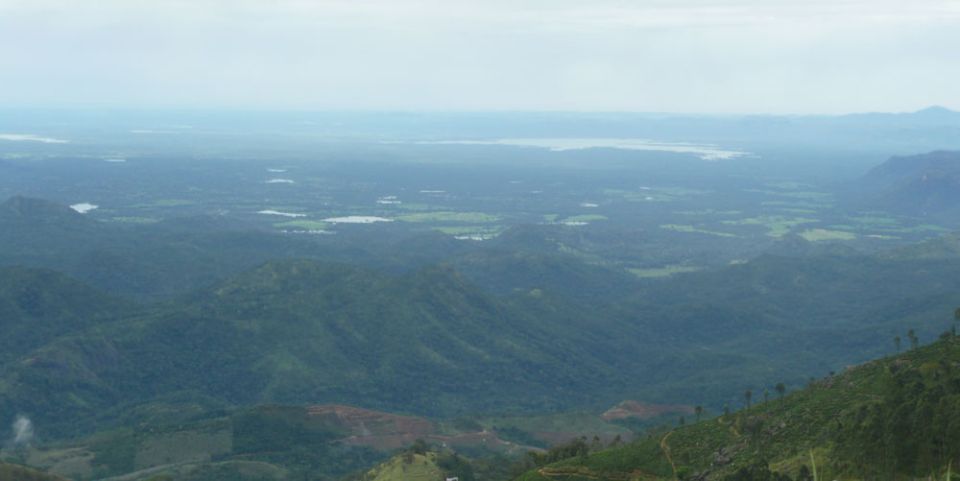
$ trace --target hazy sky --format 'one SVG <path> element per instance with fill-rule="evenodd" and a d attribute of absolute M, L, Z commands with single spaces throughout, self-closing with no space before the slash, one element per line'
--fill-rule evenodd
<path fill-rule="evenodd" d="M 680 112 L 796 112 L 907 111 L 937 104 L 960 110 L 960 0 L 583 0 L 0 0 L 0 106 L 218 107 L 288 109 L 465 110 L 602 110 Z"/>

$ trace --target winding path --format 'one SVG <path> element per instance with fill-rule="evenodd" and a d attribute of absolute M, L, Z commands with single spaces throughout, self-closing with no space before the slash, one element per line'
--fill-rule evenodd
<path fill-rule="evenodd" d="M 675 464 L 672 458 L 670 449 L 667 443 L 668 438 L 672 435 L 674 431 L 670 431 L 661 439 L 660 444 L 661 449 L 670 465 L 672 470 L 674 480 L 678 480 L 677 469 Z"/>

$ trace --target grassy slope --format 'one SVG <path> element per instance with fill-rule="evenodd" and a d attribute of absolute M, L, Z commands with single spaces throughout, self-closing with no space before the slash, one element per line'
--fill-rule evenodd
<path fill-rule="evenodd" d="M 32 469 L 17 465 L 0 462 L 0 481 L 66 481 L 65 479 L 58 476 L 48 474 Z"/>
<path fill-rule="evenodd" d="M 668 479 L 690 477 L 696 473 L 707 479 L 721 479 L 754 464 L 769 465 L 771 469 L 796 477 L 802 465 L 811 466 L 811 452 L 818 465 L 821 479 L 907 479 L 941 473 L 960 451 L 956 429 L 959 425 L 955 415 L 960 392 L 960 340 L 953 338 L 900 355 L 871 362 L 851 368 L 841 374 L 816 381 L 804 389 L 736 413 L 722 416 L 646 438 L 628 445 L 562 461 L 523 475 L 522 480 L 577 480 Z"/>
<path fill-rule="evenodd" d="M 364 481 L 436 481 L 444 479 L 444 472 L 437 465 L 437 453 L 428 452 L 424 454 L 411 453 L 398 455 L 388 460 L 369 471 L 364 477 Z"/>

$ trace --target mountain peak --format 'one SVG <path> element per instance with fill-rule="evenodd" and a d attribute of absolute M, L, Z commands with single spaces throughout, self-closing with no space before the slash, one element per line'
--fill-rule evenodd
<path fill-rule="evenodd" d="M 928 117 L 941 117 L 954 116 L 960 114 L 960 112 L 955 111 L 942 106 L 934 105 L 914 112 L 913 114 Z"/>

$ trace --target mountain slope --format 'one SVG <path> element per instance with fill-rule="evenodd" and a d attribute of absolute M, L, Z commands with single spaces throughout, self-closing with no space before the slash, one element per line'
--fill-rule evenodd
<path fill-rule="evenodd" d="M 897 260 L 848 256 L 801 258 L 767 256 L 751 262 L 647 285 L 618 302 L 591 302 L 536 289 L 499 297 L 485 293 L 447 265 L 399 275 L 316 261 L 271 261 L 212 288 L 45 343 L 19 363 L 6 363 L 0 372 L 0 408 L 31 412 L 52 429 L 86 430 L 97 419 L 108 419 L 128 406 L 171 395 L 214 399 L 226 405 L 263 403 L 344 403 L 382 410 L 445 416 L 468 412 L 537 412 L 574 408 L 605 408 L 627 399 L 656 403 L 705 404 L 715 408 L 737 398 L 745 385 L 782 383 L 801 385 L 811 373 L 824 373 L 893 350 L 893 338 L 911 328 L 928 340 L 945 326 L 943 313 L 960 304 L 960 260 Z"/>
<path fill-rule="evenodd" d="M 66 479 L 58 476 L 48 474 L 32 469 L 18 465 L 0 462 L 0 481 L 66 481 Z"/>
<path fill-rule="evenodd" d="M 894 157 L 873 169 L 859 181 L 859 192 L 865 199 L 860 202 L 862 207 L 875 208 L 906 215 L 935 217 L 950 220 L 951 216 L 960 210 L 960 151 L 936 151 L 925 154 L 899 157 Z"/>
<path fill-rule="evenodd" d="M 103 321 L 131 312 L 131 306 L 77 281 L 52 271 L 19 267 L 0 267 L 0 363 L 11 361 L 58 337 L 83 330 Z"/>
<path fill-rule="evenodd" d="M 77 429 L 91 416 L 108 416 L 108 410 L 178 392 L 212 397 L 228 403 L 245 404 L 264 402 L 336 402 L 397 411 L 439 414 L 493 410 L 508 405 L 520 410 L 542 410 L 623 399 L 621 393 L 595 396 L 604 381 L 622 385 L 628 371 L 620 368 L 636 345 L 636 336 L 614 337 L 630 330 L 614 321 L 581 319 L 573 312 L 543 316 L 531 307 L 544 299 L 503 300 L 485 294 L 447 267 L 437 267 L 398 277 L 343 265 L 304 261 L 279 261 L 266 264 L 213 288 L 159 307 L 56 340 L 34 351 L 25 362 L 6 365 L 0 388 L 0 402 L 6 410 L 28 410 L 45 423 Z"/>
<path fill-rule="evenodd" d="M 758 480 L 808 479 L 815 463 L 819 479 L 911 479 L 942 474 L 960 453 L 960 369 L 960 339 L 951 336 L 934 344 L 898 355 L 852 367 L 842 373 L 813 382 L 806 388 L 779 399 L 756 403 L 753 407 L 668 431 L 624 446 L 578 456 L 545 466 L 524 475 L 522 480 L 602 480 L 645 479 Z"/>

